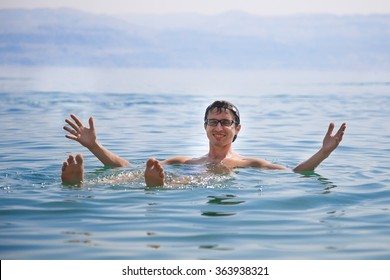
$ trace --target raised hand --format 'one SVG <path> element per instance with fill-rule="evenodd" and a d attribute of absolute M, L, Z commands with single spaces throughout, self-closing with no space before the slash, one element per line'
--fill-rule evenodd
<path fill-rule="evenodd" d="M 332 134 L 334 127 L 334 123 L 330 123 L 328 130 L 323 140 L 323 144 L 322 149 L 323 152 L 328 155 L 334 151 L 342 140 L 346 127 L 346 123 L 343 123 L 335 135 L 332 135 Z"/>
<path fill-rule="evenodd" d="M 311 157 L 297 165 L 293 170 L 293 171 L 297 172 L 312 171 L 335 150 L 341 141 L 343 137 L 346 127 L 346 123 L 343 123 L 335 135 L 332 134 L 334 127 L 334 123 L 330 123 L 328 130 L 323 140 L 323 144 L 321 149 Z"/>
<path fill-rule="evenodd" d="M 85 127 L 83 124 L 75 115 L 72 114 L 70 115 L 73 120 L 74 121 L 67 119 L 64 121 L 71 127 L 65 126 L 62 128 L 70 133 L 64 137 L 78 142 L 82 145 L 89 149 L 91 149 L 97 143 L 96 140 L 96 133 L 93 121 L 93 117 L 89 117 L 89 128 Z"/>

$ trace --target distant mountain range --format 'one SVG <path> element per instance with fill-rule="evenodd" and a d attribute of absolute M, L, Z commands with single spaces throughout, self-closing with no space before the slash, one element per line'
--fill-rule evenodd
<path fill-rule="evenodd" d="M 0 65 L 66 66 L 107 67 L 226 68 L 239 69 L 371 69 L 390 70 L 390 15 L 349 16 L 321 15 L 306 15 L 263 17 L 235 11 L 213 16 L 192 14 L 148 15 L 98 15 L 65 8 L 60 9 L 0 9 Z"/>

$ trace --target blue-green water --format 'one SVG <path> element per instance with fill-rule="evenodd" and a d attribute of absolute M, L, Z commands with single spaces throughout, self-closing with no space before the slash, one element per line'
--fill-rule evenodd
<path fill-rule="evenodd" d="M 385 73 L 330 73 L 304 74 L 233 72 L 149 70 L 27 69 L 0 69 L 0 106 L 1 129 L 0 146 L 0 259 L 390 259 L 390 145 L 389 106 L 390 77 Z M 200 166 L 166 166 L 168 177 L 188 176 L 190 184 L 164 188 L 145 188 L 142 176 L 143 164 L 148 157 L 162 159 L 178 155 L 199 156 L 207 153 L 208 145 L 202 122 L 205 107 L 213 101 L 221 98 L 232 101 L 241 111 L 243 127 L 233 149 L 244 156 L 265 158 L 272 162 L 292 167 L 318 150 L 330 120 L 339 125 L 345 120 L 348 126 L 343 141 L 337 150 L 311 176 L 282 171 L 268 171 L 249 168 L 238 169 L 231 175 L 212 175 Z M 90 115 L 94 115 L 98 138 L 106 147 L 135 164 L 132 168 L 106 169 L 85 148 L 65 138 L 64 120 L 71 113 L 76 113 L 85 123 Z M 85 155 L 87 184 L 80 188 L 61 185 L 60 178 L 61 162 L 71 153 L 80 153 Z"/>

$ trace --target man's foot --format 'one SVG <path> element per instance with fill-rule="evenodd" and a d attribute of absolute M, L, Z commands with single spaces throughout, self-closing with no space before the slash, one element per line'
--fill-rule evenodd
<path fill-rule="evenodd" d="M 164 186 L 164 182 L 165 176 L 164 170 L 159 161 L 153 158 L 152 158 L 147 161 L 146 165 L 145 174 L 145 182 L 147 186 Z"/>
<path fill-rule="evenodd" d="M 75 157 L 71 154 L 68 159 L 63 163 L 62 170 L 62 174 L 61 176 L 62 182 L 67 184 L 74 185 L 81 185 L 84 179 L 83 177 L 84 175 L 84 171 L 83 158 L 81 154 L 79 154 Z"/>

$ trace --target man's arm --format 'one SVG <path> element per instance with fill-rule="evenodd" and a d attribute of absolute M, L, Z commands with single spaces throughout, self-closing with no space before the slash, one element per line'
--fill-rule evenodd
<path fill-rule="evenodd" d="M 67 138 L 78 142 L 82 145 L 87 148 L 106 166 L 117 167 L 128 166 L 131 164 L 124 159 L 114 154 L 100 144 L 97 140 L 93 119 L 91 116 L 89 119 L 89 128 L 85 127 L 81 121 L 74 115 L 72 113 L 71 117 L 74 121 L 67 119 L 64 121 L 71 127 L 64 126 L 64 130 L 68 131 L 70 134 L 66 136 Z"/>
<path fill-rule="evenodd" d="M 334 127 L 334 123 L 330 123 L 328 130 L 324 138 L 322 148 L 310 158 L 304 161 L 298 165 L 292 170 L 295 172 L 299 172 L 312 171 L 324 160 L 335 150 L 341 141 L 343 137 L 346 127 L 346 123 L 343 123 L 335 135 L 332 134 Z"/>

